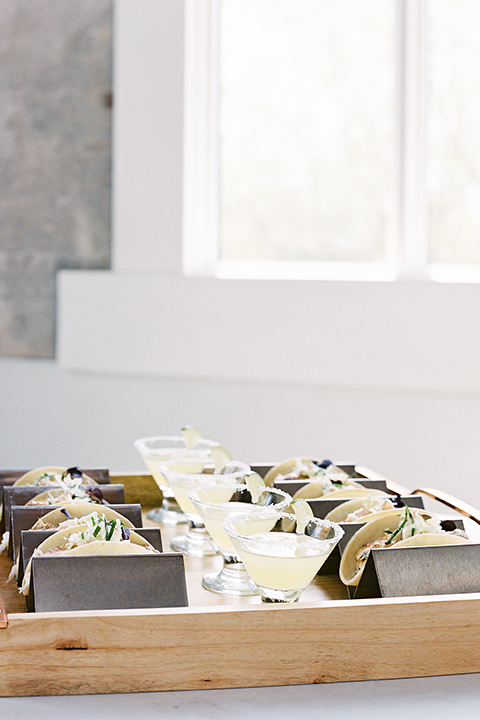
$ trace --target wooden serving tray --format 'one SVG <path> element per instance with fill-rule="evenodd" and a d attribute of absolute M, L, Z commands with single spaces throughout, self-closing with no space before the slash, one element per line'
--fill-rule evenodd
<path fill-rule="evenodd" d="M 336 576 L 318 576 L 295 605 L 262 605 L 259 598 L 224 598 L 201 588 L 201 576 L 207 571 L 221 566 L 221 557 L 203 559 L 185 558 L 190 607 L 173 609 L 88 611 L 72 613 L 25 613 L 25 599 L 19 596 L 14 583 L 4 584 L 12 563 L 4 554 L 0 555 L 0 592 L 6 612 L 0 614 L 0 696 L 16 696 L 117 693 L 212 688 L 250 687 L 399 678 L 480 672 L 480 593 L 471 594 L 365 600 L 348 600 L 345 588 Z M 149 474 L 114 473 L 111 482 L 126 483 L 126 502 L 141 502 L 144 507 L 159 505 L 161 496 Z M 476 510 L 447 496 L 440 499 L 478 522 Z M 184 531 L 181 525 L 172 531 L 161 528 L 166 549 L 171 537 Z M 418 491 L 438 498 L 435 490 Z M 397 492 L 399 486 L 388 485 Z"/>

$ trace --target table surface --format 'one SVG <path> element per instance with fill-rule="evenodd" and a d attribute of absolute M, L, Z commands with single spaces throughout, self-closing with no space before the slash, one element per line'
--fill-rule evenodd
<path fill-rule="evenodd" d="M 88 717 L 116 720 L 120 717 L 132 720 L 223 720 L 229 716 L 237 720 L 279 720 L 303 717 L 366 720 L 388 720 L 401 717 L 411 720 L 437 720 L 444 717 L 455 717 L 464 720 L 478 720 L 480 704 L 480 674 L 454 676 L 314 685 L 241 689 L 163 692 L 117 695 L 62 696 L 0 698 L 0 719 L 11 720 L 38 717 L 54 720 L 84 720 Z"/>

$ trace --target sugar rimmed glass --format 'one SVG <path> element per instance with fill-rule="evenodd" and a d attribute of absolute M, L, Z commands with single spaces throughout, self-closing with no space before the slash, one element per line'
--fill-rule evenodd
<path fill-rule="evenodd" d="M 148 511 L 148 517 L 155 522 L 167 525 L 174 525 L 187 522 L 186 518 L 179 506 L 172 491 L 168 486 L 164 477 L 158 469 L 158 463 L 187 455 L 192 456 L 209 455 L 211 447 L 220 445 L 217 442 L 203 438 L 198 438 L 191 449 L 187 447 L 183 436 L 153 436 L 135 440 L 133 444 L 135 448 L 140 454 L 162 493 L 163 497 L 161 507 Z"/>
<path fill-rule="evenodd" d="M 233 460 L 229 461 L 221 471 L 216 471 L 212 459 L 201 457 L 175 458 L 159 464 L 159 470 L 173 492 L 178 503 L 188 522 L 188 530 L 186 534 L 174 537 L 170 542 L 170 546 L 173 550 L 197 557 L 219 554 L 219 549 L 208 532 L 203 521 L 194 505 L 188 496 L 190 492 L 202 486 L 211 485 L 231 485 L 240 484 L 250 470 L 250 466 L 245 463 Z"/>
<path fill-rule="evenodd" d="M 297 526 L 296 515 L 265 510 L 254 514 L 233 515 L 225 521 L 223 526 L 256 586 L 263 602 L 278 602 L 289 603 L 298 601 L 304 591 L 313 579 L 344 533 L 341 527 L 335 523 L 317 518 L 310 518 L 301 534 L 296 532 Z"/>
<path fill-rule="evenodd" d="M 259 491 L 259 498 L 253 498 L 246 485 L 238 484 L 231 487 L 227 486 L 211 485 L 198 488 L 190 493 L 189 497 L 202 519 L 212 538 L 221 551 L 223 558 L 222 570 L 206 573 L 202 580 L 202 586 L 209 590 L 220 594 L 232 596 L 241 596 L 258 595 L 258 590 L 248 574 L 242 561 L 235 549 L 229 537 L 223 529 L 223 522 L 234 513 L 249 513 L 261 510 L 267 506 L 281 513 L 292 501 L 291 496 L 281 490 L 267 487 Z"/>

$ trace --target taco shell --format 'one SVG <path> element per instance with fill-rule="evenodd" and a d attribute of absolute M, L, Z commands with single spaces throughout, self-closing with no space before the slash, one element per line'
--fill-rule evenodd
<path fill-rule="evenodd" d="M 344 502 L 331 510 L 325 517 L 325 519 L 338 523 L 347 522 L 346 518 L 352 513 L 360 509 L 365 502 L 366 498 L 364 496 L 353 498 Z M 369 513 L 363 516 L 356 518 L 354 522 L 359 523 L 366 523 L 384 516 L 385 513 L 390 512 L 391 508 L 379 511 L 373 513 Z M 369 496 L 373 494 L 370 492 Z"/>
<path fill-rule="evenodd" d="M 133 523 L 125 517 L 113 509 L 107 506 L 100 505 L 93 503 L 71 503 L 62 506 L 61 508 L 57 508 L 42 516 L 37 522 L 39 526 L 38 528 L 34 526 L 30 529 L 40 529 L 46 524 L 51 524 L 57 526 L 71 517 L 74 518 L 81 518 L 94 512 L 97 512 L 102 515 L 108 520 L 119 519 L 126 527 L 133 528 Z M 68 515 L 62 511 L 68 511 Z"/>
<path fill-rule="evenodd" d="M 60 475 L 66 472 L 68 468 L 56 466 L 47 466 L 34 469 L 29 471 L 16 480 L 13 484 L 14 486 L 25 485 L 32 485 L 36 483 L 36 481 L 40 479 L 42 475 L 47 474 Z M 88 476 L 84 474 L 83 475 L 84 482 L 81 484 L 90 484 L 97 485 L 98 483 Z"/>
<path fill-rule="evenodd" d="M 88 524 L 83 525 L 78 525 L 60 530 L 46 538 L 37 548 L 43 555 L 52 549 L 60 547 L 69 539 L 70 535 L 88 530 Z M 153 549 L 149 542 L 137 533 L 131 530 L 128 541 L 121 541 L 127 546 L 129 542 L 131 543 L 143 546 L 148 548 Z M 105 544 L 114 544 L 110 541 Z"/>
<path fill-rule="evenodd" d="M 265 484 L 268 486 L 273 487 L 275 479 L 279 475 L 286 475 L 290 473 L 294 470 L 296 466 L 297 460 L 300 460 L 302 464 L 312 462 L 315 458 L 307 457 L 303 457 L 299 458 L 292 458 L 274 466 L 268 471 L 264 477 Z"/>
<path fill-rule="evenodd" d="M 157 552 L 150 543 L 141 536 L 133 531 L 130 530 L 129 539 L 120 542 L 110 541 L 94 541 L 77 547 L 67 551 L 58 551 L 59 555 L 69 554 L 94 555 L 96 554 L 103 555 L 130 554 L 152 552 Z M 53 550 L 60 547 L 68 541 L 70 535 L 88 530 L 88 524 L 73 526 L 59 531 L 46 538 L 38 547 L 36 551 L 37 555 L 44 555 Z M 22 585 L 20 589 L 20 594 L 29 595 L 32 558 L 31 558 L 24 573 Z"/>
<path fill-rule="evenodd" d="M 37 494 L 26 503 L 26 506 L 36 505 L 51 504 L 55 504 L 46 502 L 50 499 L 53 499 L 62 495 L 69 491 L 59 487 L 52 486 L 44 492 Z M 87 501 L 84 499 L 77 499 L 72 502 L 78 503 L 81 502 L 85 503 Z M 103 503 L 93 502 L 88 503 L 89 507 L 92 505 L 103 505 Z M 72 492 L 78 492 L 78 489 L 72 489 Z M 110 504 L 104 501 L 107 505 Z"/>
<path fill-rule="evenodd" d="M 306 484 L 302 487 L 294 494 L 293 499 L 302 498 L 307 499 L 316 499 L 322 497 L 330 499 L 334 499 L 362 497 L 363 498 L 374 495 L 376 496 L 381 495 L 388 496 L 388 493 L 380 490 L 367 488 L 357 483 L 351 485 L 340 490 L 335 490 L 331 492 L 325 493 L 323 483 L 314 481 Z"/>
<path fill-rule="evenodd" d="M 140 554 L 150 552 L 148 544 L 142 545 L 131 542 L 94 541 L 90 543 L 73 548 L 71 550 L 63 551 L 61 555 L 108 555 L 131 554 Z"/>
<path fill-rule="evenodd" d="M 384 516 L 366 523 L 355 533 L 344 548 L 339 567 L 339 576 L 344 585 L 357 586 L 364 570 L 365 564 L 358 569 L 357 565 L 356 556 L 363 546 L 381 539 L 387 532 L 391 532 L 397 529 L 403 520 L 404 516 L 403 508 L 397 508 L 385 512 Z M 468 543 L 469 541 L 459 536 L 446 533 L 420 533 L 391 545 L 390 549 L 415 546 Z M 428 517 L 433 517 L 428 511 L 420 510 L 421 514 Z"/>
<path fill-rule="evenodd" d="M 42 475 L 47 474 L 61 474 L 67 471 L 67 467 L 51 466 L 47 466 L 34 469 L 27 472 L 15 481 L 14 486 L 23 485 L 30 485 L 35 483 Z"/>
<path fill-rule="evenodd" d="M 394 544 L 391 549 L 400 549 L 403 547 L 440 545 L 463 544 L 469 543 L 470 541 L 461 536 L 448 533 L 423 533 L 402 540 Z"/>

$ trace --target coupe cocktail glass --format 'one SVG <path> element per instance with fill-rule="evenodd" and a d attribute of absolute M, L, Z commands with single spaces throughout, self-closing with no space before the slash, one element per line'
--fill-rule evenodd
<path fill-rule="evenodd" d="M 202 580 L 202 585 L 207 589 L 224 595 L 237 596 L 256 595 L 258 592 L 255 585 L 246 571 L 243 563 L 222 526 L 224 521 L 234 513 L 249 513 L 264 509 L 267 506 L 280 513 L 291 503 L 292 499 L 288 494 L 280 490 L 266 487 L 253 496 L 245 484 L 231 486 L 212 485 L 198 488 L 190 493 L 189 497 L 204 522 L 207 529 L 223 556 L 223 566 L 221 570 L 205 574 Z"/>
<path fill-rule="evenodd" d="M 186 522 L 186 518 L 178 505 L 173 492 L 168 486 L 164 478 L 158 469 L 159 462 L 187 455 L 209 455 L 211 447 L 220 445 L 219 443 L 203 438 L 196 440 L 192 448 L 187 447 L 183 436 L 156 436 L 138 439 L 134 442 L 134 446 L 141 456 L 160 489 L 163 496 L 162 505 L 148 512 L 148 517 L 155 522 L 168 525 L 174 525 Z"/>
<path fill-rule="evenodd" d="M 158 468 L 173 492 L 177 501 L 187 520 L 189 528 L 186 534 L 174 537 L 170 543 L 172 549 L 188 555 L 199 557 L 218 554 L 219 550 L 205 527 L 204 523 L 188 496 L 193 490 L 206 485 L 233 485 L 241 483 L 250 469 L 248 464 L 238 461 L 229 461 L 221 471 L 216 472 L 213 461 L 204 457 L 197 458 L 178 458 L 160 463 Z"/>
<path fill-rule="evenodd" d="M 272 510 L 266 510 L 253 514 L 233 515 L 225 521 L 223 526 L 256 586 L 263 602 L 296 602 L 313 579 L 344 533 L 340 526 L 332 522 L 311 517 L 306 523 L 304 530 L 298 534 L 296 516 L 289 513 L 276 513 Z"/>

